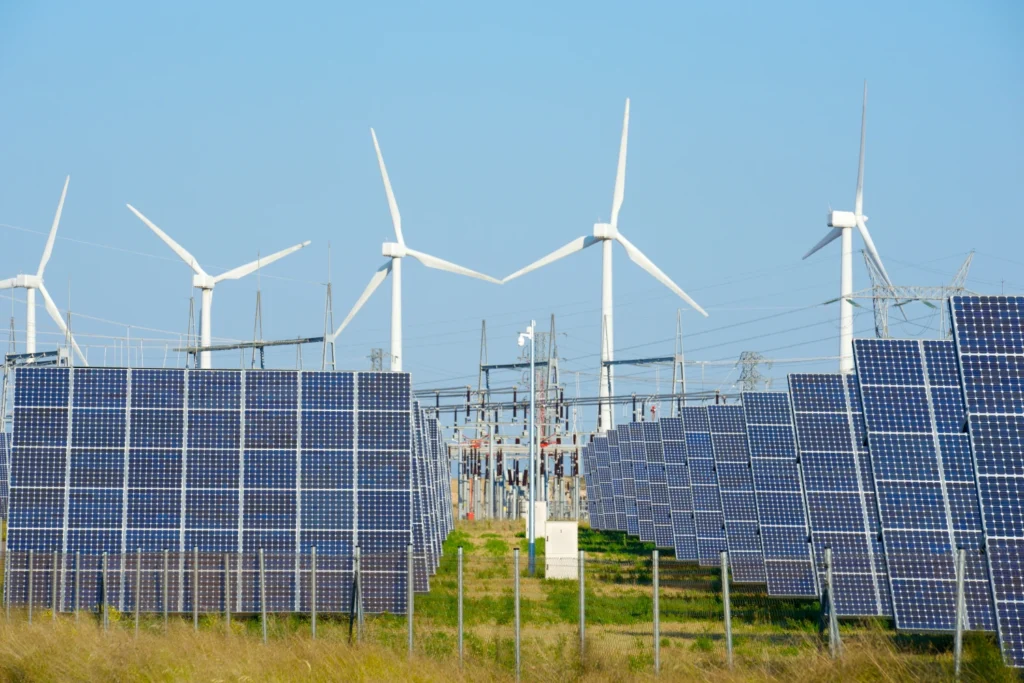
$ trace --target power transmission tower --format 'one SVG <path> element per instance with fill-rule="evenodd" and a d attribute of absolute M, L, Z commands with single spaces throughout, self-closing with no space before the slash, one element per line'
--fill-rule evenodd
<path fill-rule="evenodd" d="M 383 364 L 384 352 L 382 348 L 372 348 L 369 357 L 371 361 L 371 371 L 383 371 Z"/>
<path fill-rule="evenodd" d="M 738 383 L 744 391 L 754 391 L 770 387 L 770 381 L 759 370 L 759 365 L 764 365 L 766 369 L 771 369 L 773 362 L 765 358 L 762 354 L 752 351 L 743 351 L 735 365 L 742 368 Z"/>
<path fill-rule="evenodd" d="M 324 327 L 321 370 L 327 370 L 328 368 L 333 371 L 336 369 L 336 349 L 335 340 L 333 336 L 334 327 L 331 270 L 331 246 L 328 242 L 328 277 L 326 285 L 326 294 L 324 320 Z"/>

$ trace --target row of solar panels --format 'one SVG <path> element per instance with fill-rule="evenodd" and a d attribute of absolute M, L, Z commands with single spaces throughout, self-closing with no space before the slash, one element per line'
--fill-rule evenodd
<path fill-rule="evenodd" d="M 856 340 L 854 346 L 856 375 L 790 374 L 787 392 L 743 392 L 740 404 L 683 407 L 681 416 L 624 425 L 597 437 L 583 449 L 583 464 L 591 522 L 594 528 L 620 530 L 675 552 L 677 558 L 717 567 L 721 551 L 728 551 L 735 582 L 766 583 L 769 595 L 817 597 L 822 594 L 825 548 L 832 549 L 834 598 L 838 616 L 892 616 L 898 629 L 917 631 L 954 630 L 958 549 L 965 550 L 966 627 L 973 630 L 997 630 L 1006 662 L 1024 666 L 1024 297 L 962 297 L 951 300 L 955 341 Z"/>
<path fill-rule="evenodd" d="M 426 591 L 453 523 L 445 450 L 437 418 L 425 414 L 413 399 L 408 373 L 85 368 L 19 368 L 15 375 L 14 428 L 11 447 L 7 598 L 18 604 L 28 600 L 28 550 L 45 563 L 55 550 L 61 558 L 58 604 L 63 609 L 95 603 L 101 584 L 95 570 L 74 579 L 75 553 L 85 556 L 82 565 L 97 569 L 100 555 L 107 553 L 117 570 L 108 591 L 115 605 L 127 610 L 139 598 L 143 609 L 162 609 L 160 591 L 134 591 L 130 566 L 137 551 L 155 559 L 165 550 L 175 555 L 177 597 L 170 597 L 172 611 L 191 611 L 188 563 L 193 552 L 215 558 L 237 553 L 238 586 L 255 586 L 256 554 L 261 550 L 273 558 L 268 573 L 267 610 L 299 610 L 307 599 L 309 554 L 318 550 L 319 610 L 347 612 L 352 606 L 355 547 L 360 548 L 363 610 L 401 614 L 406 608 L 407 548 L 414 546 L 414 590 Z M 238 590 L 229 597 L 238 612 L 259 611 L 259 591 Z M 48 572 L 35 572 L 34 597 L 42 605 L 53 599 Z M 203 592 L 221 590 L 222 576 L 209 570 Z M 207 605 L 218 601 L 207 596 L 195 598 Z M 82 596 L 73 595 L 80 580 Z"/>

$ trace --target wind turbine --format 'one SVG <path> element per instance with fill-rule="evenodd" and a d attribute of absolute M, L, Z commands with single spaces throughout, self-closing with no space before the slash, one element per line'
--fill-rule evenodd
<path fill-rule="evenodd" d="M 183 260 L 194 271 L 193 280 L 193 287 L 201 290 L 200 335 L 201 347 L 208 348 L 212 341 L 212 326 L 211 315 L 213 291 L 216 284 L 222 281 L 239 279 L 286 256 L 307 246 L 311 241 L 306 241 L 257 260 L 225 272 L 217 276 L 208 275 L 190 253 L 130 204 L 126 204 L 128 208 Z M 205 350 L 200 352 L 200 368 L 211 368 L 211 351 Z"/>
<path fill-rule="evenodd" d="M 502 282 L 506 282 L 598 243 L 602 243 L 602 303 L 600 396 L 599 431 L 613 429 L 611 404 L 606 399 L 613 394 L 613 371 L 605 362 L 613 360 L 612 246 L 615 241 L 623 247 L 631 260 L 706 317 L 707 313 L 618 230 L 618 219 L 624 196 L 630 102 L 627 97 L 625 109 L 610 223 L 595 223 L 592 235 L 580 237 L 559 249 L 505 278 Z"/>
<path fill-rule="evenodd" d="M 13 278 L 0 281 L 0 289 L 21 288 L 26 289 L 26 353 L 36 353 L 36 309 L 35 295 L 37 290 L 42 296 L 47 312 L 64 334 L 68 336 L 67 327 L 58 309 L 45 287 L 43 281 L 44 270 L 51 256 L 62 212 L 70 177 L 67 175 L 59 202 L 37 271 L 34 275 L 19 274 Z M 87 360 L 72 336 L 71 343 L 75 352 L 83 364 L 88 365 Z"/>
<path fill-rule="evenodd" d="M 382 177 L 397 242 L 385 242 L 382 247 L 382 254 L 389 258 L 376 272 L 346 317 L 332 335 L 332 340 L 337 338 L 377 288 L 390 273 L 392 280 L 392 296 L 390 353 L 391 357 L 390 370 L 401 371 L 403 359 L 402 340 L 402 315 L 401 282 L 402 260 L 405 256 L 411 256 L 428 267 L 484 280 L 498 284 L 502 283 L 497 279 L 413 249 L 406 247 L 401 227 L 401 217 L 375 132 L 371 127 L 371 133 Z"/>
<path fill-rule="evenodd" d="M 859 231 L 868 255 L 889 287 L 893 286 L 883 264 L 866 225 L 868 217 L 863 214 L 863 195 L 864 171 L 867 91 L 866 80 L 863 88 L 862 119 L 858 171 L 854 207 L 854 212 L 829 210 L 827 217 L 827 224 L 830 230 L 819 242 L 804 255 L 804 260 L 838 238 L 842 238 L 840 297 L 840 337 L 839 352 L 841 373 L 848 374 L 854 372 L 853 353 L 853 306 L 851 298 L 853 291 L 852 266 L 852 231 L 855 227 Z"/>

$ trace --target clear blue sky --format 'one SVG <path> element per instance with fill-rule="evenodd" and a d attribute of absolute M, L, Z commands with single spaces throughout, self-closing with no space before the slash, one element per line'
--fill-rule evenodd
<path fill-rule="evenodd" d="M 328 241 L 333 249 L 336 318 L 339 322 L 382 259 L 379 245 L 393 236 L 368 129 L 377 128 L 411 246 L 501 277 L 608 219 L 624 98 L 633 98 L 629 166 L 620 229 L 712 314 L 684 316 L 690 359 L 727 360 L 750 348 L 781 359 L 835 355 L 836 307 L 790 312 L 837 296 L 839 243 L 802 263 L 799 257 L 825 233 L 825 207 L 853 208 L 862 79 L 870 83 L 865 208 L 876 243 L 896 283 L 936 285 L 948 279 L 970 248 L 978 251 L 969 286 L 982 292 L 1024 291 L 1024 237 L 1019 229 L 1024 165 L 1024 7 L 1015 2 L 827 3 L 394 3 L 281 5 L 277 3 L 0 3 L 0 278 L 35 269 L 65 174 L 72 175 L 61 234 L 45 280 L 61 308 L 67 305 L 70 278 L 77 329 L 97 363 L 103 335 L 166 338 L 186 329 L 190 273 L 123 205 L 130 201 L 190 249 L 207 269 L 228 268 L 306 238 L 312 246 L 268 268 L 262 283 L 267 337 L 321 333 Z M 597 369 L 600 255 L 595 249 L 501 288 L 424 268 L 408 259 L 405 271 L 406 366 L 420 388 L 475 382 L 480 319 L 489 319 L 491 361 L 510 360 L 517 352 L 514 334 L 532 317 L 558 316 L 560 351 L 591 394 Z M 615 251 L 616 342 L 619 356 L 670 353 L 677 300 Z M 389 290 L 384 286 L 338 342 L 342 367 L 365 368 L 370 347 L 388 345 Z M 256 278 L 219 285 L 214 304 L 214 336 L 251 338 Z M 55 330 L 40 307 L 40 337 L 53 343 Z M 833 369 L 827 363 L 775 366 L 778 379 L 793 368 Z M 145 361 L 162 363 L 161 342 L 150 343 Z M 637 390 L 652 390 L 653 371 L 624 371 L 643 375 Z M 278 366 L 295 363 L 292 350 L 272 354 Z M 854 284 L 868 285 L 858 254 Z M 858 316 L 857 330 L 870 330 L 870 313 Z M 907 314 L 915 320 L 931 313 L 919 304 Z M 727 383 L 728 366 L 707 373 Z M 69 240 L 115 245 L 121 252 Z"/>

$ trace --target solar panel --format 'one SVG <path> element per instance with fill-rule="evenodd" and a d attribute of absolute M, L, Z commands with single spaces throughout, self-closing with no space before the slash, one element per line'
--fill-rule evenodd
<path fill-rule="evenodd" d="M 622 471 L 617 431 L 612 429 L 606 433 L 608 441 L 611 479 L 615 517 L 615 530 L 626 531 L 626 513 L 625 494 L 622 477 Z"/>
<path fill-rule="evenodd" d="M 1024 456 L 1024 297 L 952 297 L 951 308 L 959 371 L 968 418 L 968 429 L 978 494 L 999 639 L 1004 660 L 1014 667 L 1024 667 Z"/>
<path fill-rule="evenodd" d="M 654 528 L 654 541 L 656 546 L 662 548 L 673 548 L 675 543 L 672 528 L 671 505 L 667 481 L 666 468 L 660 428 L 658 422 L 642 422 L 644 430 L 652 504 L 652 520 Z"/>
<path fill-rule="evenodd" d="M 894 617 L 897 629 L 921 631 L 953 631 L 956 627 L 956 549 L 965 548 L 968 567 L 965 592 L 969 630 L 993 630 L 994 622 L 978 504 L 968 436 L 962 432 L 965 416 L 953 342 L 940 341 L 856 339 L 854 349 L 870 448 L 881 525 L 892 592 Z"/>
<path fill-rule="evenodd" d="M 819 573 L 819 586 L 824 586 L 824 548 L 831 548 L 833 557 L 833 594 L 837 617 L 892 616 L 892 608 L 884 555 L 879 535 L 880 531 L 874 487 L 856 378 L 852 375 L 826 374 L 789 374 L 790 397 L 815 557 Z"/>
<path fill-rule="evenodd" d="M 784 392 L 742 392 L 742 403 L 746 424 L 753 480 L 768 591 L 771 596 L 820 597 L 810 539 L 810 532 L 788 395 Z"/>
<path fill-rule="evenodd" d="M 706 406 L 682 407 L 682 415 L 686 444 L 687 458 L 691 483 L 698 561 L 701 566 L 720 566 L 720 552 L 727 549 L 723 513 Z"/>
<path fill-rule="evenodd" d="M 633 422 L 628 425 L 634 465 L 634 476 L 637 494 L 638 527 L 640 540 L 646 542 L 654 542 L 655 538 L 651 488 L 646 441 L 643 423 Z"/>
<path fill-rule="evenodd" d="M 766 582 L 764 560 L 758 528 L 757 507 L 755 499 L 743 409 L 740 405 L 707 405 L 710 431 L 721 499 L 732 578 L 736 583 L 757 583 L 762 584 Z"/>
<path fill-rule="evenodd" d="M 671 517 L 675 556 L 677 560 L 687 560 L 696 561 L 698 557 L 689 469 L 686 454 L 685 434 L 682 417 L 668 417 L 659 420 L 662 440 L 671 513 Z"/>
<path fill-rule="evenodd" d="M 628 534 L 637 537 L 639 536 L 639 529 L 637 505 L 635 474 L 635 466 L 632 452 L 633 448 L 630 439 L 630 432 L 628 424 L 616 428 L 618 440 L 623 483 L 624 499 L 626 510 L 626 530 Z"/>
<path fill-rule="evenodd" d="M 582 454 L 589 516 L 591 528 L 598 530 L 604 530 L 603 507 L 601 500 L 600 486 L 595 459 L 593 442 L 583 445 Z"/>
<path fill-rule="evenodd" d="M 596 435 L 593 442 L 594 446 L 594 457 L 596 464 L 601 496 L 600 496 L 603 530 L 615 530 L 616 526 L 614 499 L 611 475 L 609 446 L 607 436 L 601 435 Z"/>
<path fill-rule="evenodd" d="M 8 516 L 9 484 L 9 461 L 11 445 L 11 433 L 0 431 L 0 519 L 7 520 Z"/>
<path fill-rule="evenodd" d="M 430 531 L 430 522 L 428 516 L 426 498 L 426 473 L 427 465 L 422 427 L 422 412 L 418 401 L 413 401 L 413 432 L 412 481 L 413 493 L 412 532 L 415 558 L 414 569 L 414 587 L 417 592 L 429 592 L 430 551 L 428 547 Z"/>
<path fill-rule="evenodd" d="M 401 373 L 349 373 L 98 368 L 20 368 L 16 376 L 10 550 L 60 551 L 66 559 L 77 551 L 92 557 L 109 552 L 114 560 L 113 604 L 124 610 L 135 598 L 127 560 L 134 551 L 156 554 L 166 549 L 176 554 L 176 575 L 169 609 L 189 611 L 192 600 L 191 550 L 196 549 L 216 565 L 201 567 L 198 597 L 205 610 L 220 602 L 222 553 L 238 553 L 235 610 L 259 611 L 257 550 L 267 552 L 266 609 L 277 611 L 303 610 L 306 557 L 314 545 L 321 556 L 319 586 L 324 611 L 349 611 L 353 546 L 359 543 L 364 553 L 364 610 L 402 612 L 405 608 L 405 548 L 413 540 L 412 417 L 409 376 Z M 95 600 L 98 575 L 83 576 L 83 605 Z M 70 608 L 73 583 L 61 582 L 61 606 Z"/>

